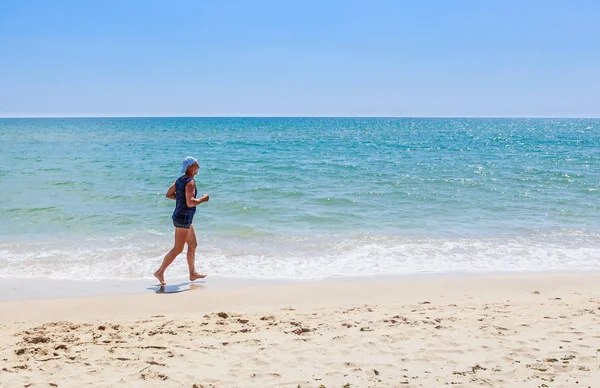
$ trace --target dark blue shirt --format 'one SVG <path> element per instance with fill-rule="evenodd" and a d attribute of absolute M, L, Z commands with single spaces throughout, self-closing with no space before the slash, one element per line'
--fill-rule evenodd
<path fill-rule="evenodd" d="M 193 218 L 196 211 L 196 207 L 188 207 L 186 201 L 186 191 L 185 187 L 189 181 L 194 179 L 191 177 L 181 176 L 176 180 L 175 184 L 176 190 L 175 189 L 176 199 L 176 206 L 172 216 L 173 221 L 177 223 L 182 224 L 188 225 L 192 224 Z M 196 198 L 197 192 L 197 188 L 194 188 L 194 198 Z"/>

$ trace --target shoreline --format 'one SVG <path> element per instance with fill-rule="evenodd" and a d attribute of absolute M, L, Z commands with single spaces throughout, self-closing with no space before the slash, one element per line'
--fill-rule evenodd
<path fill-rule="evenodd" d="M 522 296 L 535 291 L 549 293 L 558 292 L 562 289 L 579 289 L 583 292 L 600 295 L 600 272 L 584 273 L 545 273 L 491 274 L 431 274 L 416 276 L 394 276 L 375 278 L 344 278 L 310 281 L 276 281 L 216 279 L 210 283 L 201 281 L 167 285 L 164 293 L 156 282 L 132 281 L 127 293 L 112 293 L 126 290 L 117 286 L 110 289 L 108 294 L 61 297 L 53 297 L 47 293 L 45 298 L 14 299 L 0 301 L 0 323 L 9 317 L 26 321 L 41 321 L 84 315 L 89 318 L 104 319 L 103 309 L 110 309 L 114 317 L 137 316 L 141 314 L 181 314 L 185 312 L 184 305 L 200 309 L 204 312 L 221 308 L 233 308 L 247 311 L 282 305 L 292 305 L 313 307 L 337 302 L 345 304 L 390 303 L 416 303 L 421 299 L 439 300 L 466 299 L 474 301 L 483 300 L 501 301 L 511 295 Z M 62 308 L 54 310 L 45 308 L 59 303 Z M 95 289 L 101 282 L 91 286 Z"/>
<path fill-rule="evenodd" d="M 502 276 L 431 277 L 286 284 L 248 284 L 237 287 L 195 287 L 189 292 L 158 295 L 154 293 L 59 299 L 38 299 L 0 302 L 0 357 L 5 365 L 0 372 L 0 386 L 126 386 L 145 384 L 173 387 L 257 387 L 280 386 L 306 387 L 333 386 L 367 387 L 464 385 L 511 386 L 595 386 L 600 383 L 600 273 L 528 274 Z"/>
<path fill-rule="evenodd" d="M 184 277 L 170 278 L 166 286 L 161 287 L 155 278 L 131 279 L 88 279 L 80 280 L 68 279 L 40 278 L 0 277 L 0 303 L 5 302 L 42 299 L 63 299 L 104 297 L 158 293 L 171 294 L 192 291 L 199 288 L 216 289 L 231 289 L 247 287 L 303 285 L 335 284 L 352 282 L 363 283 L 385 281 L 394 281 L 444 279 L 462 279 L 495 277 L 503 277 L 507 278 L 527 276 L 566 275 L 577 275 L 600 274 L 600 270 L 593 271 L 585 270 L 578 271 L 570 270 L 551 270 L 547 271 L 509 271 L 455 272 L 430 272 L 407 274 L 351 276 L 344 276 L 313 279 L 263 278 L 240 278 L 217 276 L 209 276 L 204 279 L 193 282 Z"/>

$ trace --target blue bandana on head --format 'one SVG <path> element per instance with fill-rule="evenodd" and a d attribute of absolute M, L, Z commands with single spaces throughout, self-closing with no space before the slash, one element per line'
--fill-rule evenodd
<path fill-rule="evenodd" d="M 197 159 L 191 156 L 188 156 L 183 160 L 181 173 L 186 173 L 188 167 L 196 163 L 197 163 Z"/>

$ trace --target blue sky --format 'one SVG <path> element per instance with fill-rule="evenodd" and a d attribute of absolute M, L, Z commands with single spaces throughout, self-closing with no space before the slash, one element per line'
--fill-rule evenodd
<path fill-rule="evenodd" d="M 551 1 L 369 0 L 236 1 L 64 0 L 4 0 L 0 2 L 0 117 L 21 116 L 452 116 L 509 117 L 600 117 L 600 2 L 580 0 Z"/>

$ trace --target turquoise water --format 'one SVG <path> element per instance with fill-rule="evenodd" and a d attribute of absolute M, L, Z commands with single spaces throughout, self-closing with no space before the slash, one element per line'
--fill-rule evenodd
<path fill-rule="evenodd" d="M 177 178 L 182 158 L 190 154 L 198 158 L 202 169 L 196 179 L 199 193 L 210 193 L 211 201 L 199 207 L 194 223 L 199 237 L 198 264 L 209 273 L 233 277 L 302 278 L 427 272 L 572 269 L 600 269 L 600 151 L 600 119 L 285 118 L 116 118 L 112 119 L 0 119 L 0 276 L 39 276 L 61 278 L 141 278 L 150 276 L 172 243 L 173 229 L 170 218 L 174 203 L 163 196 L 167 188 Z M 169 276 L 186 274 L 184 259 L 179 258 Z"/>

